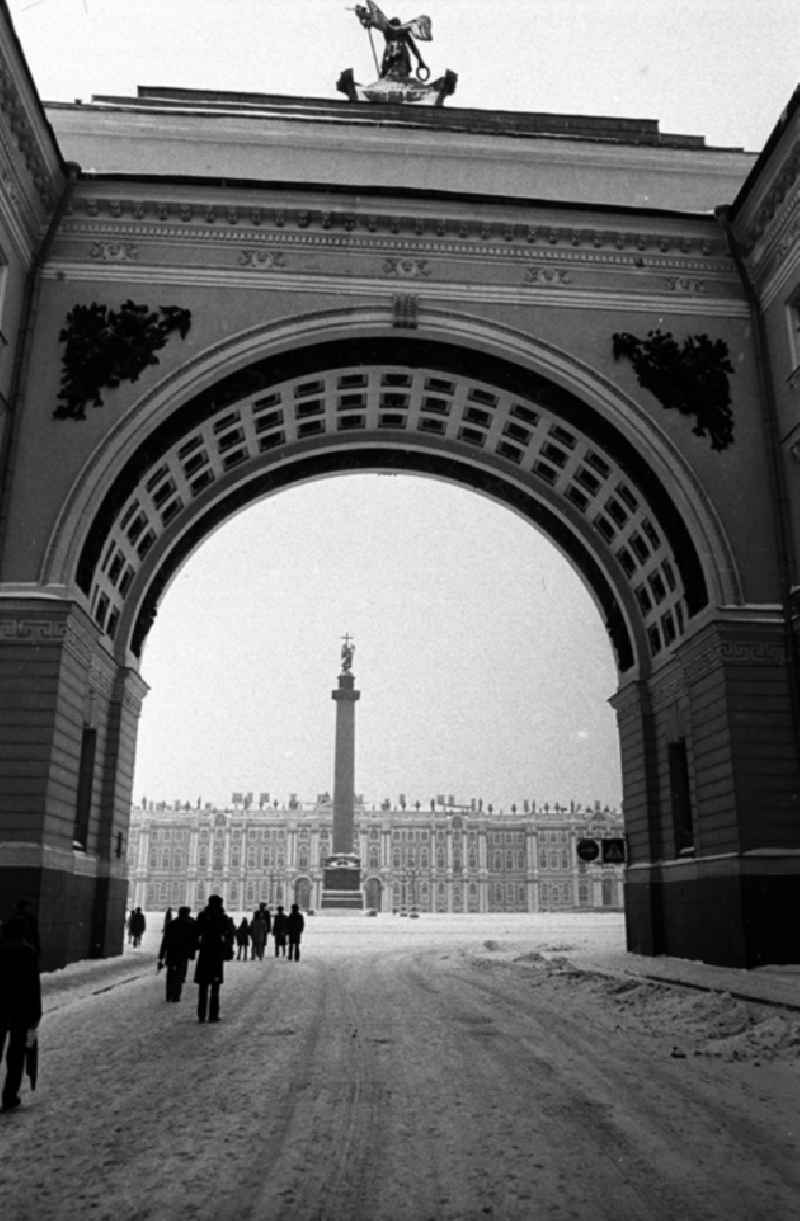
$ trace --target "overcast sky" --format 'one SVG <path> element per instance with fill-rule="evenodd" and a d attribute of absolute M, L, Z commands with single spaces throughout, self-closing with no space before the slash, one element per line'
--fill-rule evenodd
<path fill-rule="evenodd" d="M 311 799 L 332 786 L 333 701 L 341 637 L 348 630 L 356 639 L 354 669 L 358 686 L 356 784 L 369 802 L 406 793 L 411 802 L 444 793 L 507 805 L 525 798 L 618 802 L 621 792 L 615 719 L 606 701 L 617 685 L 613 659 L 598 613 L 579 580 L 546 540 L 504 507 L 442 483 L 406 477 L 353 475 L 288 490 L 238 515 L 195 552 L 168 592 L 146 646 L 142 671 L 152 689 L 144 704 L 135 782 L 136 798 L 227 800 L 235 789 Z M 424 53 L 435 77 L 449 67 L 460 74 L 453 105 L 660 119 L 662 130 L 705 135 L 711 144 L 760 149 L 796 85 L 800 33 L 797 0 L 625 0 L 505 0 L 503 5 L 474 0 L 407 0 L 386 7 L 387 15 L 431 15 L 434 39 Z M 52 100 L 134 93 L 139 83 L 337 98 L 334 85 L 342 68 L 352 66 L 363 83 L 375 78 L 366 34 L 344 4 L 330 0 L 133 0 L 12 0 L 9 7 L 42 98 Z"/>

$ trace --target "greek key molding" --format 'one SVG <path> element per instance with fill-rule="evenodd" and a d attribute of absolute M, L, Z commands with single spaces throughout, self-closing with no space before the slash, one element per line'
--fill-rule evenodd
<path fill-rule="evenodd" d="M 761 665 L 774 665 L 783 666 L 787 664 L 787 658 L 785 646 L 782 642 L 754 641 L 747 642 L 731 640 L 724 640 L 721 645 L 721 660 L 726 664 Z"/>
<path fill-rule="evenodd" d="M 699 682 L 716 669 L 730 666 L 762 667 L 767 666 L 787 666 L 786 648 L 782 642 L 762 640 L 751 640 L 747 641 L 724 639 L 705 643 L 694 651 L 690 645 L 682 655 L 681 659 L 687 684 Z"/>
<path fill-rule="evenodd" d="M 50 644 L 63 642 L 68 632 L 68 625 L 65 619 L 16 618 L 0 618 L 0 642 L 13 644 L 17 643 L 22 644 L 39 643 Z"/>

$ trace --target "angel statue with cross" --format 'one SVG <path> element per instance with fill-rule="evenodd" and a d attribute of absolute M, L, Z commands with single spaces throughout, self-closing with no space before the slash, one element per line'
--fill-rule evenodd
<path fill-rule="evenodd" d="M 336 88 L 346 94 L 351 102 L 367 102 L 391 104 L 421 103 L 425 105 L 441 106 L 445 98 L 454 92 L 458 76 L 449 69 L 435 81 L 430 81 L 431 73 L 420 52 L 416 42 L 432 42 L 431 18 L 425 15 L 403 22 L 397 17 L 388 18 L 373 0 L 365 0 L 364 4 L 357 4 L 352 8 L 362 26 L 368 33 L 378 79 L 370 84 L 358 84 L 351 69 L 343 70 Z M 384 50 L 380 63 L 373 39 L 373 30 L 379 31 L 384 36 Z M 412 55 L 417 64 L 412 75 Z"/>
<path fill-rule="evenodd" d="M 411 76 L 411 53 L 417 61 L 416 77 L 424 82 L 430 78 L 430 70 L 424 62 L 414 40 L 431 41 L 432 37 L 430 17 L 424 15 L 405 23 L 396 17 L 388 19 L 373 0 L 366 0 L 366 5 L 356 5 L 354 10 L 362 26 L 369 30 L 375 28 L 384 34 L 385 46 L 379 73 L 381 78 L 404 80 Z"/>
<path fill-rule="evenodd" d="M 344 642 L 341 649 L 341 665 L 342 673 L 350 673 L 352 668 L 353 658 L 355 650 L 355 645 L 352 637 L 347 633 L 343 639 Z"/>

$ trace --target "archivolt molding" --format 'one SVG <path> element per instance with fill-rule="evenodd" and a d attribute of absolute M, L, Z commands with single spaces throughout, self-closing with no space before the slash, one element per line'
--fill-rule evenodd
<path fill-rule="evenodd" d="M 237 486 L 310 452 L 367 444 L 409 448 L 441 445 L 454 460 L 499 473 L 502 479 L 551 506 L 595 556 L 607 555 L 609 585 L 625 591 L 630 632 L 649 632 L 649 649 L 656 654 L 686 633 L 687 626 L 678 566 L 665 545 L 665 536 L 641 486 L 616 492 L 628 479 L 573 426 L 559 427 L 558 414 L 476 379 L 438 377 L 435 364 L 429 369 L 398 369 L 387 381 L 381 368 L 337 366 L 327 374 L 297 376 L 269 391 L 256 391 L 185 433 L 146 473 L 108 531 L 102 562 L 90 594 L 90 614 L 111 638 L 129 616 L 125 605 L 129 589 L 140 600 L 146 573 L 168 539 L 178 537 L 198 515 Z M 388 310 L 300 317 L 271 328 L 257 328 L 221 344 L 164 379 L 113 428 L 85 466 L 53 534 L 43 572 L 44 580 L 73 580 L 79 551 L 108 487 L 129 456 L 179 404 L 253 361 L 337 338 L 390 337 L 392 322 Z M 715 514 L 688 468 L 644 410 L 595 371 L 552 346 L 472 319 L 424 310 L 416 336 L 482 350 L 556 382 L 612 420 L 647 459 L 675 501 L 702 555 L 716 557 L 717 569 L 706 573 L 711 599 L 733 601 L 738 588 L 731 556 Z"/>
<path fill-rule="evenodd" d="M 180 404 L 247 364 L 263 358 L 326 341 L 391 334 L 393 301 L 385 309 L 333 310 L 300 315 L 267 326 L 259 325 L 210 346 L 203 353 L 165 376 L 133 404 L 129 412 L 112 426 L 87 460 L 77 478 L 56 523 L 44 559 L 40 578 L 43 584 L 72 584 L 79 550 L 89 525 L 115 474 L 149 434 Z M 719 518 L 696 476 L 649 413 L 601 373 L 553 345 L 520 332 L 472 317 L 418 308 L 415 335 L 483 350 L 550 378 L 590 404 L 618 426 L 640 451 L 647 454 L 699 544 L 701 553 L 715 557 L 716 569 L 707 573 L 711 601 L 734 604 L 741 601 L 741 588 L 734 560 Z"/>

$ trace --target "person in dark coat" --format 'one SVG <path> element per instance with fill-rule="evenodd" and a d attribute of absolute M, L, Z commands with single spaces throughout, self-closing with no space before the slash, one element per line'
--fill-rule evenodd
<path fill-rule="evenodd" d="M 219 991 L 223 978 L 223 963 L 233 957 L 233 927 L 231 919 L 225 914 L 221 897 L 217 895 L 210 895 L 206 908 L 198 916 L 196 925 L 198 952 L 194 978 L 199 987 L 198 1000 L 198 1022 L 205 1022 L 207 1006 L 209 1022 L 219 1021 Z"/>
<path fill-rule="evenodd" d="M 28 1033 L 36 1030 L 42 1014 L 37 950 L 27 938 L 26 922 L 24 916 L 12 915 L 3 925 L 0 935 L 0 1060 L 6 1047 L 6 1073 L 0 1104 L 3 1111 L 9 1111 L 20 1105 L 19 1091 L 22 1079 Z"/>
<path fill-rule="evenodd" d="M 196 950 L 196 930 L 195 923 L 190 916 L 189 906 L 180 906 L 177 918 L 171 920 L 165 927 L 159 952 L 159 969 L 166 963 L 166 1002 L 180 1002 L 182 987 L 185 981 L 189 959 L 194 959 Z"/>
<path fill-rule="evenodd" d="M 264 919 L 262 910 L 258 909 L 254 914 L 253 918 L 250 925 L 250 935 L 252 943 L 252 959 L 263 959 L 267 933 L 266 924 Z"/>
<path fill-rule="evenodd" d="M 40 952 L 40 940 L 38 922 L 28 900 L 24 898 L 17 901 L 13 914 L 23 920 L 25 931 L 25 938 L 36 950 L 37 956 Z"/>
<path fill-rule="evenodd" d="M 297 903 L 293 903 L 289 914 L 286 918 L 286 931 L 288 939 L 288 956 L 289 960 L 299 961 L 299 948 L 301 937 L 304 927 L 304 919 Z"/>
<path fill-rule="evenodd" d="M 263 902 L 259 906 L 259 910 L 261 911 L 265 924 L 266 931 L 265 946 L 268 940 L 272 925 L 272 917 L 270 908 Z"/>
<path fill-rule="evenodd" d="M 172 908 L 168 907 L 166 910 L 162 927 L 162 932 L 166 931 L 167 928 L 173 919 L 173 915 Z"/>
<path fill-rule="evenodd" d="M 236 931 L 237 955 L 237 960 L 247 960 L 248 952 L 248 947 L 250 940 L 250 928 L 246 917 L 243 917 Z"/>
<path fill-rule="evenodd" d="M 285 958 L 286 950 L 286 917 L 283 906 L 279 905 L 273 920 L 274 956 L 278 958 L 281 954 Z"/>
<path fill-rule="evenodd" d="M 133 944 L 134 948 L 138 948 L 141 943 L 141 939 L 146 929 L 146 919 L 140 905 L 131 913 L 130 924 L 130 930 L 133 934 Z"/>

